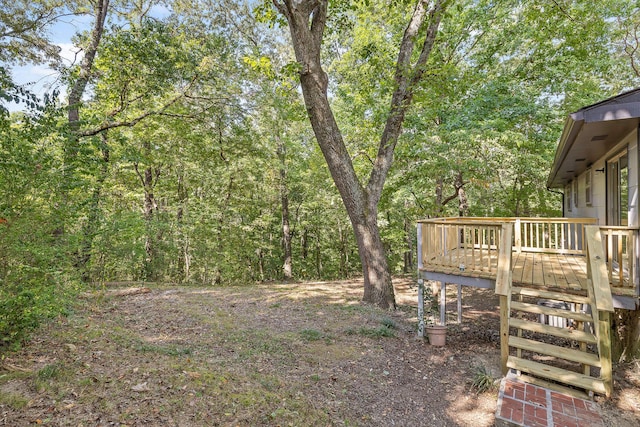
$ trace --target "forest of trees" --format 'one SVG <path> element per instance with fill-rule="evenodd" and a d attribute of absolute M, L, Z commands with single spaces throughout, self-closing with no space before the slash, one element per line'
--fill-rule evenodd
<path fill-rule="evenodd" d="M 0 335 L 6 344 L 18 342 L 41 318 L 63 312 L 67 300 L 84 286 L 113 281 L 141 281 L 207 285 L 238 284 L 259 281 L 348 278 L 363 275 L 374 289 L 385 277 L 367 273 L 360 260 L 367 259 L 362 243 L 378 232 L 387 276 L 415 271 L 415 221 L 420 218 L 449 215 L 502 216 L 560 216 L 561 197 L 544 186 L 566 113 L 640 84 L 640 10 L 630 1 L 512 0 L 352 0 L 261 1 L 205 0 L 17 0 L 0 4 L 0 308 Z M 15 82 L 18 65 L 48 65 L 53 76 L 45 92 Z M 72 39 L 75 60 L 64 59 L 50 34 L 61 22 L 79 22 Z M 368 300 L 382 306 L 394 305 L 392 294 Z"/>

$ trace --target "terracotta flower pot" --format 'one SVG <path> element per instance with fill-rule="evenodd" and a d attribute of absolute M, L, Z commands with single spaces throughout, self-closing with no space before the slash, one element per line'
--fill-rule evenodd
<path fill-rule="evenodd" d="M 431 325 L 426 327 L 426 330 L 430 345 L 439 347 L 445 345 L 446 339 L 446 335 L 447 327 L 442 325 Z"/>

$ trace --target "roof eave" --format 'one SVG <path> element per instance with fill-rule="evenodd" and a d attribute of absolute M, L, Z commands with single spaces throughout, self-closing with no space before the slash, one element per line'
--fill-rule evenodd
<path fill-rule="evenodd" d="M 559 144 L 557 148 L 549 177 L 547 181 L 547 188 L 560 188 L 560 186 L 554 184 L 560 167 L 564 161 L 574 143 L 577 136 L 584 123 L 584 112 L 578 111 L 567 116 Z"/>

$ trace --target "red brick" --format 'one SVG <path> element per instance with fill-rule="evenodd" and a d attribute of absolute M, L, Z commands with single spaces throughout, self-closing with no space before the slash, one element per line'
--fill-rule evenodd
<path fill-rule="evenodd" d="M 597 422 L 595 421 L 600 421 L 600 423 L 602 419 L 601 417 L 598 413 L 585 410 L 576 409 L 576 417 L 580 419 L 581 420 L 590 421 Z"/>
<path fill-rule="evenodd" d="M 575 406 L 571 405 L 563 405 L 563 409 L 562 413 L 569 416 L 575 417 L 576 415 L 576 410 Z"/>
<path fill-rule="evenodd" d="M 538 407 L 536 408 L 535 409 L 535 416 L 538 418 L 542 418 L 546 419 L 548 415 L 547 409 L 543 407 Z"/>
<path fill-rule="evenodd" d="M 551 400 L 569 404 L 573 404 L 574 400 L 574 398 L 570 396 L 555 392 L 551 391 Z"/>
<path fill-rule="evenodd" d="M 576 408 L 577 409 L 586 409 L 585 401 L 581 399 L 574 399 L 574 405 Z"/>
<path fill-rule="evenodd" d="M 524 418 L 524 413 L 522 409 L 513 409 L 512 411 L 511 418 L 510 418 L 514 423 L 519 424 L 523 424 Z"/>
<path fill-rule="evenodd" d="M 580 427 L 576 418 L 560 414 L 554 414 L 553 419 L 553 423 L 554 427 Z"/>
<path fill-rule="evenodd" d="M 539 418 L 534 416 L 530 416 L 525 412 L 523 424 L 528 427 L 548 427 L 548 421 L 546 417 L 542 418 Z"/>
<path fill-rule="evenodd" d="M 545 407 L 547 406 L 547 401 L 545 396 L 541 396 L 529 394 L 528 396 L 527 394 L 526 400 L 528 403 L 532 403 L 536 406 Z"/>
<path fill-rule="evenodd" d="M 505 419 L 512 419 L 514 412 L 522 413 L 523 409 L 523 403 L 517 400 L 507 397 L 503 397 L 502 401 L 501 410 L 500 416 Z"/>
<path fill-rule="evenodd" d="M 536 409 L 534 406 L 530 405 L 524 405 L 524 412 L 526 416 L 531 417 L 535 417 L 536 415 Z"/>
<path fill-rule="evenodd" d="M 524 402 L 508 397 L 503 397 L 502 402 L 502 406 L 504 407 L 506 406 L 511 408 L 515 408 L 522 409 L 523 403 Z"/>

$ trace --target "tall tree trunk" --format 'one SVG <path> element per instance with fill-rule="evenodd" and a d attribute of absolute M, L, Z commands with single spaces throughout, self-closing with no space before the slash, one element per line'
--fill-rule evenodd
<path fill-rule="evenodd" d="M 286 163 L 286 147 L 282 139 L 276 136 L 278 143 L 278 156 L 280 163 L 280 186 L 282 238 L 283 254 L 283 265 L 282 269 L 284 279 L 292 279 L 292 235 L 290 227 L 290 220 Z"/>
<path fill-rule="evenodd" d="M 413 236 L 411 232 L 413 228 L 412 223 L 405 214 L 404 223 L 404 229 L 406 245 L 407 249 L 404 253 L 404 266 L 403 270 L 405 274 L 410 273 L 414 271 L 413 254 Z M 405 208 L 408 208 L 407 204 L 405 204 Z"/>
<path fill-rule="evenodd" d="M 358 178 L 329 103 L 327 95 L 328 78 L 322 67 L 320 57 L 328 4 L 328 0 L 273 0 L 274 5 L 288 21 L 294 51 L 301 68 L 300 75 L 301 86 L 309 118 L 317 140 L 350 219 L 356 239 L 363 271 L 364 287 L 363 300 L 383 308 L 395 308 L 395 298 L 386 256 L 377 223 L 378 204 L 387 175 L 392 163 L 394 150 L 401 132 L 404 119 L 413 98 L 414 90 L 426 69 L 426 64 L 432 49 L 440 22 L 442 7 L 441 0 L 437 0 L 431 11 L 427 10 L 428 2 L 421 0 L 417 2 L 414 12 L 402 38 L 396 66 L 395 87 L 387 120 L 378 147 L 378 152 L 367 184 L 364 188 Z M 416 64 L 411 63 L 417 37 L 426 21 L 426 34 Z"/>
<path fill-rule="evenodd" d="M 154 212 L 157 208 L 157 203 L 154 193 L 154 189 L 160 175 L 160 169 L 152 167 L 152 164 L 145 167 L 142 174 L 136 162 L 134 167 L 142 185 L 144 194 L 143 207 L 143 216 L 145 224 L 145 257 L 143 265 L 143 274 L 145 280 L 155 280 L 157 276 L 154 266 L 155 262 L 156 248 L 153 222 L 154 218 Z M 143 149 L 147 157 L 151 150 L 151 143 L 148 141 L 143 141 Z"/>
<path fill-rule="evenodd" d="M 434 216 L 437 218 L 442 217 L 444 209 L 443 192 L 444 181 L 441 176 L 437 178 L 435 186 L 435 203 Z"/>
<path fill-rule="evenodd" d="M 61 194 L 64 207 L 69 206 L 69 193 L 76 180 L 76 164 L 79 150 L 80 110 L 80 105 L 88 83 L 92 74 L 93 63 L 100 43 L 109 7 L 109 0 L 97 0 L 94 4 L 94 11 L 95 19 L 88 45 L 84 48 L 84 55 L 80 64 L 78 76 L 69 87 L 68 94 L 68 105 L 67 118 L 70 131 L 66 139 L 63 152 L 63 184 Z M 90 279 L 88 268 L 91 257 L 91 249 L 95 232 L 95 221 L 97 217 L 97 211 L 101 195 L 101 187 L 105 177 L 101 176 L 98 183 L 93 192 L 87 222 L 83 228 L 82 242 L 76 260 L 76 264 L 81 274 L 82 280 L 86 282 Z M 56 236 L 64 234 L 65 225 L 64 221 L 55 232 Z M 103 150 L 102 155 L 104 163 L 105 155 Z"/>
<path fill-rule="evenodd" d="M 179 240 L 177 274 L 180 282 L 188 282 L 190 273 L 190 264 L 189 237 L 184 228 L 184 217 L 188 196 L 187 189 L 185 183 L 183 164 L 178 166 L 177 183 L 177 187 L 178 207 L 176 216 L 178 240 Z"/>
<path fill-rule="evenodd" d="M 341 221 L 338 221 L 338 229 L 340 245 L 340 271 L 341 275 L 345 278 L 349 277 L 348 262 L 349 262 L 348 253 L 348 241 L 345 234 Z"/>
<path fill-rule="evenodd" d="M 88 45 L 84 50 L 84 55 L 81 62 L 78 77 L 70 87 L 68 94 L 68 101 L 69 105 L 68 114 L 68 121 L 71 129 L 74 133 L 78 131 L 80 118 L 79 109 L 82 98 L 92 73 L 93 63 L 100 43 L 109 6 L 109 0 L 98 0 L 94 2 L 95 8 L 95 20 Z M 78 148 L 76 144 L 75 146 L 70 147 L 69 155 L 75 155 Z M 75 141 L 77 144 L 77 136 Z"/>
<path fill-rule="evenodd" d="M 81 249 L 78 261 L 78 268 L 81 273 L 82 280 L 86 283 L 91 280 L 91 276 L 89 268 L 92 252 L 93 241 L 97 232 L 100 216 L 100 204 L 103 186 L 108 174 L 108 169 L 110 158 L 110 151 L 106 132 L 100 135 L 101 141 L 101 151 L 102 155 L 100 168 L 89 206 L 89 210 L 87 219 L 83 229 Z"/>
<path fill-rule="evenodd" d="M 615 362 L 627 362 L 640 356 L 640 310 L 630 310 L 616 309 L 613 318 L 612 348 L 613 354 L 613 358 Z"/>
<path fill-rule="evenodd" d="M 316 274 L 318 278 L 322 278 L 322 262 L 321 249 L 320 236 L 317 230 L 316 232 L 315 247 L 315 260 Z"/>
<path fill-rule="evenodd" d="M 301 254 L 302 258 L 306 260 L 308 255 L 308 239 L 309 231 L 307 227 L 304 227 L 302 232 L 301 235 L 300 243 L 301 247 Z"/>
<path fill-rule="evenodd" d="M 456 178 L 455 186 L 457 194 L 459 204 L 458 205 L 458 210 L 459 216 L 467 216 L 469 207 L 468 205 L 468 201 L 466 193 L 464 189 L 463 173 L 459 172 Z"/>

